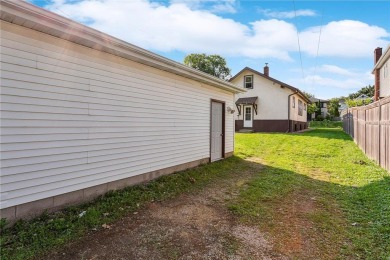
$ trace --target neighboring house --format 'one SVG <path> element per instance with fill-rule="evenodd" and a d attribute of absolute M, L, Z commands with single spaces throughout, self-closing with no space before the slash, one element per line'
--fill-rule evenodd
<path fill-rule="evenodd" d="M 312 98 L 309 98 L 312 103 L 316 103 L 318 108 L 320 108 L 318 111 L 310 115 L 309 113 L 308 116 L 308 121 L 313 120 L 318 116 L 320 115 L 325 118 L 325 117 L 329 115 L 328 108 L 329 104 L 329 100 L 319 99 L 314 97 L 310 97 Z"/>
<path fill-rule="evenodd" d="M 257 132 L 292 132 L 305 129 L 307 128 L 307 104 L 310 102 L 300 90 L 287 84 L 277 80 L 269 76 L 269 68 L 266 64 L 263 74 L 253 69 L 246 67 L 229 80 L 235 84 L 246 89 L 248 92 L 236 94 L 236 104 L 237 110 L 235 114 L 235 123 L 236 131 L 243 129 L 248 129 Z"/>
<path fill-rule="evenodd" d="M 362 94 L 360 95 L 356 98 L 353 100 L 363 100 L 371 98 L 373 98 L 365 94 Z"/>
<path fill-rule="evenodd" d="M 354 99 L 352 100 L 355 101 L 363 100 L 365 104 L 368 104 L 372 102 L 373 102 L 374 97 L 371 97 L 365 94 L 362 94 L 360 95 Z M 340 113 L 345 110 L 349 107 L 347 103 L 346 102 L 346 98 L 345 100 L 344 98 L 339 100 L 339 107 L 338 109 L 339 113 Z M 369 102 L 368 101 L 369 99 Z"/>
<path fill-rule="evenodd" d="M 1 0 L 1 7 L 1 134 L 1 217 L 11 220 L 38 214 L 46 210 L 58 209 L 66 205 L 87 201 L 108 191 L 150 180 L 159 176 L 231 156 L 234 149 L 234 127 L 232 111 L 235 107 L 233 94 L 246 91 L 230 83 L 130 44 L 23 1 Z"/>
<path fill-rule="evenodd" d="M 341 112 L 348 108 L 348 106 L 345 99 L 340 99 L 339 102 L 339 106 L 338 110 L 341 115 Z"/>
<path fill-rule="evenodd" d="M 390 45 L 389 45 L 386 50 L 384 54 L 382 54 L 382 48 L 376 48 L 374 52 L 374 64 L 375 64 L 374 68 L 372 72 L 375 76 L 375 88 L 374 101 L 376 101 L 382 98 L 390 96 Z"/>

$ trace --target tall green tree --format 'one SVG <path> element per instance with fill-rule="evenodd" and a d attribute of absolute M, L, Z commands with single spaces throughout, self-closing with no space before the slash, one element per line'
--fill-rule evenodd
<path fill-rule="evenodd" d="M 307 112 L 308 114 L 312 114 L 318 111 L 319 111 L 319 107 L 318 107 L 317 103 L 310 103 L 312 104 L 308 104 L 307 107 Z"/>
<path fill-rule="evenodd" d="M 333 98 L 329 100 L 329 104 L 328 111 L 329 114 L 334 117 L 338 117 L 340 116 L 339 111 L 339 102 L 340 98 Z"/>
<path fill-rule="evenodd" d="M 308 93 L 310 92 L 302 91 L 303 94 L 308 98 L 314 98 L 314 94 Z"/>
<path fill-rule="evenodd" d="M 219 78 L 226 80 L 230 78 L 231 69 L 227 65 L 226 60 L 222 57 L 218 55 L 207 55 L 203 53 L 201 54 L 190 54 L 186 56 L 184 60 L 184 64 L 191 67 L 199 70 Z"/>

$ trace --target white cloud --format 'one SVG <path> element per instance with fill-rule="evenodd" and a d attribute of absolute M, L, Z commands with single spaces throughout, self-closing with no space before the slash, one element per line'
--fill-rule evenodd
<path fill-rule="evenodd" d="M 305 74 L 308 75 L 320 73 L 331 76 L 336 77 L 352 77 L 359 78 L 363 80 L 373 80 L 373 76 L 371 72 L 372 71 L 363 71 L 362 69 L 350 68 L 343 68 L 337 65 L 323 64 L 323 65 L 316 67 L 311 67 L 307 69 L 305 69 Z M 290 71 L 296 73 L 300 73 L 302 69 L 298 68 L 292 68 L 294 69 L 290 69 Z"/>
<path fill-rule="evenodd" d="M 293 11 L 274 11 L 270 9 L 261 9 L 258 11 L 267 17 L 281 19 L 290 19 L 295 17 L 304 16 L 316 16 L 317 14 L 314 10 L 304 9 Z"/>
<path fill-rule="evenodd" d="M 171 0 L 170 3 L 173 4 L 184 4 L 190 8 L 190 9 L 207 10 L 210 12 L 215 13 L 236 13 L 236 7 L 235 9 L 236 1 L 237 0 Z"/>
<path fill-rule="evenodd" d="M 162 51 L 172 51 L 217 53 L 228 56 L 241 56 L 254 58 L 271 57 L 287 60 L 291 59 L 288 52 L 296 49 L 294 42 L 284 40 L 284 37 L 293 37 L 296 32 L 293 25 L 283 21 L 275 20 L 266 20 L 256 21 L 248 26 L 230 19 L 223 18 L 215 14 L 202 10 L 192 10 L 186 4 L 176 3 L 166 6 L 145 0 L 137 1 L 118 1 L 102 0 L 96 1 L 70 2 L 60 5 L 48 6 L 49 9 L 62 15 L 69 14 L 69 18 L 88 23 L 92 27 L 147 49 Z"/>
<path fill-rule="evenodd" d="M 236 13 L 236 9 L 235 9 L 234 5 L 233 5 L 229 3 L 219 3 L 221 4 L 216 4 L 211 7 L 210 10 L 211 12 L 216 13 Z"/>
<path fill-rule="evenodd" d="M 350 20 L 344 20 L 340 21 L 333 21 L 323 26 L 322 29 L 318 26 L 309 28 L 300 33 L 301 46 L 302 50 L 312 56 L 316 56 L 319 38 L 319 34 L 321 29 L 321 34 L 319 52 L 319 56 L 354 57 L 364 57 L 371 56 L 374 49 L 378 46 L 386 46 L 389 41 L 384 39 L 390 36 L 389 32 L 384 29 L 377 26 L 371 26 L 363 22 Z"/>
<path fill-rule="evenodd" d="M 260 20 L 245 24 L 218 15 L 210 11 L 199 9 L 205 2 L 216 10 L 226 10 L 235 3 L 235 0 L 218 1 L 198 0 L 193 1 L 181 0 L 174 0 L 170 3 L 165 5 L 147 0 L 127 1 L 108 0 L 90 1 L 56 0 L 46 7 L 51 10 L 67 17 L 87 24 L 92 27 L 144 48 L 156 51 L 179 51 L 187 53 L 196 52 L 216 53 L 228 57 L 269 58 L 275 58 L 283 60 L 291 60 L 291 54 L 297 52 L 297 33 L 294 24 L 275 19 Z M 378 46 L 386 46 L 384 38 L 390 35 L 382 28 L 355 21 L 340 21 L 327 24 L 322 28 L 321 42 L 319 56 L 353 57 L 370 57 L 374 48 Z M 301 51 L 311 56 L 316 56 L 319 31 L 319 27 L 311 27 L 300 33 Z M 197 7 L 191 7 L 192 3 Z"/>
<path fill-rule="evenodd" d="M 330 98 L 338 96 L 344 96 L 356 91 L 368 85 L 372 85 L 374 81 L 374 78 L 370 71 L 366 71 L 365 69 L 347 68 L 343 68 L 339 66 L 326 64 L 320 66 L 317 68 L 312 67 L 305 70 L 305 77 L 303 78 L 294 77 L 289 80 L 292 85 L 314 94 L 318 97 L 326 98 Z M 290 71 L 297 73 L 296 75 L 299 75 L 301 70 L 297 68 Z"/>
<path fill-rule="evenodd" d="M 356 76 L 360 74 L 353 72 L 352 71 L 352 70 L 345 69 L 338 66 L 325 64 L 318 68 L 317 71 L 330 73 L 339 75 L 348 76 Z"/>
<path fill-rule="evenodd" d="M 320 87 L 336 88 L 347 89 L 359 89 L 364 86 L 366 85 L 365 81 L 360 79 L 350 78 L 344 78 L 340 79 L 332 77 L 332 78 L 320 76 L 321 75 L 312 75 L 304 78 L 304 82 L 309 85 L 314 85 Z"/>

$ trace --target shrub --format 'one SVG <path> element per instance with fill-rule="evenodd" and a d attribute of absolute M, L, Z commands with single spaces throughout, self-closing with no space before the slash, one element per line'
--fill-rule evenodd
<path fill-rule="evenodd" d="M 327 116 L 326 114 L 325 120 L 333 121 L 331 120 L 333 120 L 333 116 L 332 116 L 328 114 Z"/>
<path fill-rule="evenodd" d="M 371 98 L 368 98 L 364 99 L 356 99 L 352 100 L 350 99 L 346 99 L 346 104 L 347 102 L 348 107 L 355 107 L 367 105 L 373 102 Z"/>
<path fill-rule="evenodd" d="M 343 122 L 339 121 L 331 121 L 324 119 L 326 120 L 320 121 L 313 121 L 309 123 L 309 127 L 312 128 L 342 128 L 343 124 Z"/>

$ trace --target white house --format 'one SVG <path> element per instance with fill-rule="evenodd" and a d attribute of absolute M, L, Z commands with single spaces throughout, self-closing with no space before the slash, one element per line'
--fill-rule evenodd
<path fill-rule="evenodd" d="M 348 105 L 346 104 L 346 100 L 343 98 L 339 100 L 339 107 L 338 109 L 339 113 L 340 113 L 348 108 Z"/>
<path fill-rule="evenodd" d="M 263 73 L 250 68 L 246 67 L 229 80 L 235 84 L 246 89 L 247 92 L 237 94 L 235 103 L 237 108 L 235 115 L 235 128 L 237 132 L 244 128 L 255 132 L 292 132 L 302 130 L 307 128 L 307 104 L 310 102 L 302 92 L 298 89 L 269 76 L 269 67 L 266 65 Z"/>
<path fill-rule="evenodd" d="M 1 0 L 1 7 L 1 216 L 11 220 L 38 214 L 44 210 L 58 209 L 66 205 L 87 201 L 108 191 L 149 180 L 159 176 L 227 157 L 233 154 L 234 136 L 234 117 L 229 111 L 234 110 L 234 94 L 246 91 L 233 84 L 188 67 L 35 6 L 23 1 Z"/>
<path fill-rule="evenodd" d="M 374 52 L 374 64 L 375 64 L 374 68 L 372 72 L 375 76 L 375 88 L 374 101 L 376 101 L 382 98 L 390 96 L 390 44 L 385 51 L 383 55 L 382 52 L 382 48 L 376 48 Z"/>

